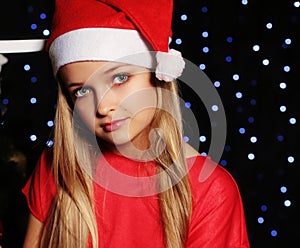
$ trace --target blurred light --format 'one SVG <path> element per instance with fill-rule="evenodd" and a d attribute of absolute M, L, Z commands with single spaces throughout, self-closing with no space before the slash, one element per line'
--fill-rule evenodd
<path fill-rule="evenodd" d="M 40 19 L 43 19 L 41 20 L 46 19 L 46 14 L 45 13 L 41 13 L 40 15 Z"/>
<path fill-rule="evenodd" d="M 250 160 L 254 160 L 255 156 L 253 153 L 249 153 L 248 156 L 249 161 Z"/>
<path fill-rule="evenodd" d="M 291 206 L 291 201 L 289 200 L 285 200 L 284 202 L 284 206 L 289 207 Z"/>
<path fill-rule="evenodd" d="M 228 43 L 232 43 L 233 42 L 233 38 L 229 36 L 229 38 L 228 36 L 226 40 Z"/>
<path fill-rule="evenodd" d="M 264 218 L 263 217 L 259 217 L 258 220 L 259 225 L 260 224 L 264 223 Z"/>
<path fill-rule="evenodd" d="M 199 137 L 199 141 L 202 142 L 206 142 L 206 140 L 207 140 L 205 136 L 203 136 L 203 135 Z"/>
<path fill-rule="evenodd" d="M 253 48 L 254 51 L 259 51 L 260 49 L 259 45 L 254 45 Z"/>
<path fill-rule="evenodd" d="M 33 97 L 30 99 L 30 101 L 33 105 L 34 104 L 37 102 L 37 99 Z"/>
<path fill-rule="evenodd" d="M 290 67 L 288 66 L 284 66 L 284 70 L 285 72 L 289 72 L 290 71 Z"/>
<path fill-rule="evenodd" d="M 54 126 L 54 122 L 51 120 L 47 122 L 47 126 L 49 127 L 53 127 Z"/>
<path fill-rule="evenodd" d="M 271 236 L 275 237 L 276 235 L 277 237 L 277 233 L 278 234 L 276 230 L 272 230 L 271 232 Z"/>
<path fill-rule="evenodd" d="M 289 156 L 287 159 L 289 163 L 293 163 L 294 161 L 294 157 L 293 156 Z"/>
<path fill-rule="evenodd" d="M 296 119 L 294 118 L 290 118 L 289 121 L 290 124 L 296 124 Z"/>
<path fill-rule="evenodd" d="M 245 132 L 245 128 L 240 128 L 239 131 L 239 133 L 244 134 Z"/>
<path fill-rule="evenodd" d="M 272 23 L 267 23 L 266 25 L 267 29 L 272 29 L 272 25 L 273 27 Z"/>
<path fill-rule="evenodd" d="M 281 82 L 279 85 L 279 86 L 281 89 L 285 89 L 287 86 L 285 82 Z"/>
<path fill-rule="evenodd" d="M 213 105 L 211 108 L 213 112 L 214 111 L 215 112 L 219 110 L 219 107 L 217 105 Z"/>
<path fill-rule="evenodd" d="M 30 140 L 32 141 L 36 141 L 37 140 L 37 136 L 33 134 L 34 135 L 30 135 Z"/>
<path fill-rule="evenodd" d="M 214 85 L 216 88 L 220 87 L 220 85 L 221 85 L 219 81 L 216 81 L 215 80 Z"/>
<path fill-rule="evenodd" d="M 175 43 L 179 45 L 182 44 L 182 40 L 179 38 L 175 40 Z"/>
<path fill-rule="evenodd" d="M 202 33 L 202 37 L 207 38 L 208 37 L 208 33 L 209 32 L 205 31 L 203 32 Z"/>
<path fill-rule="evenodd" d="M 285 186 L 281 186 L 283 187 L 280 187 L 280 191 L 283 193 L 286 193 L 287 192 L 287 188 Z"/>
<path fill-rule="evenodd" d="M 261 211 L 266 212 L 267 210 L 267 206 L 266 205 L 262 205 L 261 207 Z"/>
<path fill-rule="evenodd" d="M 201 7 L 203 8 L 201 9 L 203 13 L 207 13 L 208 12 L 208 8 L 204 6 L 205 7 Z"/>
<path fill-rule="evenodd" d="M 191 103 L 189 102 L 185 102 L 185 106 L 186 108 L 190 108 L 191 107 Z"/>
<path fill-rule="evenodd" d="M 206 65 L 204 64 L 200 64 L 199 67 L 201 70 L 205 70 L 206 69 Z"/>
<path fill-rule="evenodd" d="M 49 36 L 50 35 L 50 31 L 46 29 L 43 31 L 43 35 L 45 36 Z"/>
<path fill-rule="evenodd" d="M 34 77 L 30 77 L 32 78 L 30 79 L 32 83 L 36 83 L 37 81 L 37 77 L 33 76 Z"/>
<path fill-rule="evenodd" d="M 232 78 L 234 78 L 232 79 L 236 81 L 239 80 L 239 75 L 238 74 L 234 74 Z"/>
<path fill-rule="evenodd" d="M 204 52 L 202 53 L 208 53 L 209 52 L 209 48 L 207 47 L 203 47 L 202 51 Z"/>
<path fill-rule="evenodd" d="M 242 96 L 243 96 L 241 92 L 238 92 L 235 94 L 237 96 L 235 97 L 239 99 L 242 98 Z"/>
<path fill-rule="evenodd" d="M 37 25 L 35 24 L 31 24 L 31 29 L 33 30 L 37 29 Z"/>
<path fill-rule="evenodd" d="M 30 65 L 29 64 L 25 64 L 24 66 L 24 70 L 27 71 L 31 70 L 30 69 Z"/>
<path fill-rule="evenodd" d="M 182 21 L 186 21 L 187 19 L 187 15 L 183 14 L 182 16 L 181 14 L 181 19 Z"/>
<path fill-rule="evenodd" d="M 281 112 L 285 112 L 287 108 L 285 107 L 287 106 L 280 106 L 280 110 Z"/>
<path fill-rule="evenodd" d="M 9 103 L 9 99 L 5 98 L 2 100 L 2 102 L 5 106 L 6 105 Z"/>
<path fill-rule="evenodd" d="M 269 65 L 269 60 L 268 59 L 264 59 L 262 62 L 262 64 L 266 66 Z"/>

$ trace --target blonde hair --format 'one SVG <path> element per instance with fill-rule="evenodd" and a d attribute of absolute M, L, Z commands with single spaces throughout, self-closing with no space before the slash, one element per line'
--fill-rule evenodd
<path fill-rule="evenodd" d="M 93 248 L 98 247 L 98 230 L 93 205 L 93 185 L 92 180 L 88 174 L 83 168 L 87 168 L 86 163 L 92 164 L 97 154 L 89 144 L 88 135 L 80 135 L 79 131 L 74 131 L 73 110 L 68 98 L 68 94 L 63 85 L 59 84 L 56 116 L 55 117 L 55 125 L 53 155 L 53 167 L 57 193 L 46 221 L 41 238 L 41 247 L 87 247 L 87 243 L 90 237 Z M 192 201 L 189 182 L 187 175 L 187 169 L 182 140 L 183 136 L 177 82 L 166 83 L 155 79 L 158 99 L 158 107 L 153 122 L 153 126 L 159 128 L 160 135 L 157 141 L 157 146 L 164 144 L 165 148 L 157 158 L 157 171 L 160 176 L 159 185 L 160 189 L 164 189 L 159 194 L 159 202 L 161 213 L 161 221 L 164 232 L 165 248 L 183 248 L 187 238 L 192 207 Z"/>

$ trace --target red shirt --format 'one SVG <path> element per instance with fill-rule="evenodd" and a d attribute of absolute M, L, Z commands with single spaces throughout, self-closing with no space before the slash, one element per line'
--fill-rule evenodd
<path fill-rule="evenodd" d="M 187 159 L 193 200 L 193 210 L 186 248 L 250 248 L 249 244 L 242 202 L 238 187 L 234 179 L 225 169 L 211 161 L 209 157 L 199 156 Z M 154 248 L 164 247 L 160 214 L 157 195 L 139 197 L 122 195 L 108 190 L 94 182 L 95 210 L 99 233 L 99 248 L 113 248 L 117 247 L 132 248 L 136 247 L 143 248 L 149 247 Z M 44 222 L 56 191 L 52 173 L 51 164 L 49 159 L 50 153 L 44 152 L 41 157 L 34 172 L 22 190 L 26 197 L 29 208 L 33 215 L 42 222 Z M 155 162 L 147 162 L 147 164 L 118 155 L 106 154 L 105 158 L 111 166 L 124 174 L 136 177 L 146 176 L 154 170 Z"/>

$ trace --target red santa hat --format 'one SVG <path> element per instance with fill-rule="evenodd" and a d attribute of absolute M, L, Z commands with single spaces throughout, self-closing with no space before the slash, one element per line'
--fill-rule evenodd
<path fill-rule="evenodd" d="M 171 26 L 172 22 L 173 0 L 159 0 L 159 1 L 147 0 L 56 0 L 55 10 L 53 20 L 51 35 L 47 43 L 46 48 L 49 53 L 55 75 L 60 67 L 69 63 L 83 61 L 117 61 L 126 63 L 135 64 L 149 68 L 155 69 L 157 77 L 162 80 L 169 81 L 180 76 L 184 68 L 184 61 L 180 52 L 173 49 L 169 49 L 172 33 Z"/>

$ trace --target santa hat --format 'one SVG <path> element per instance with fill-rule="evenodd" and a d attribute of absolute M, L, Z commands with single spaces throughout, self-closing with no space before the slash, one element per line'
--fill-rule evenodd
<path fill-rule="evenodd" d="M 157 77 L 162 80 L 169 81 L 180 76 L 184 68 L 184 61 L 180 52 L 168 48 L 172 34 L 171 26 L 172 20 L 173 3 L 172 0 L 159 0 L 159 1 L 147 0 L 56 0 L 55 10 L 53 20 L 51 35 L 47 43 L 46 49 L 49 53 L 55 75 L 60 67 L 69 63 L 83 61 L 116 61 L 138 65 L 153 69 L 155 69 Z"/>

